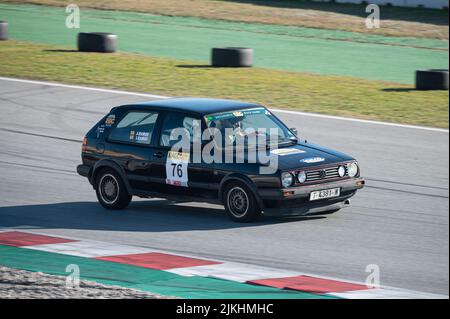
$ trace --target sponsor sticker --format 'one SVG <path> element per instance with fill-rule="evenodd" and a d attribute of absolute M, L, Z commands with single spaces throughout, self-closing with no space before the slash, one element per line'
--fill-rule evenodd
<path fill-rule="evenodd" d="M 135 141 L 138 142 L 148 142 L 149 140 L 149 136 L 150 136 L 149 132 L 145 132 L 137 131 L 135 135 Z"/>
<path fill-rule="evenodd" d="M 133 129 L 131 132 L 130 130 L 130 135 L 129 139 L 132 141 L 134 141 L 135 136 L 135 132 Z"/>
<path fill-rule="evenodd" d="M 115 121 L 115 116 L 113 113 L 112 115 L 108 115 L 108 116 L 105 121 L 105 125 L 109 127 L 113 125 L 114 125 Z"/>
<path fill-rule="evenodd" d="M 166 164 L 166 183 L 170 185 L 185 187 L 189 186 L 188 185 L 188 166 L 190 155 L 189 153 L 178 152 L 174 151 L 169 151 L 168 154 Z"/>
<path fill-rule="evenodd" d="M 312 158 L 308 158 L 300 160 L 301 162 L 308 163 L 308 164 L 320 162 L 325 161 L 325 158 L 321 157 L 316 157 Z"/>
<path fill-rule="evenodd" d="M 271 151 L 271 153 L 276 155 L 283 156 L 287 155 L 296 154 L 305 153 L 305 151 L 299 149 L 293 148 L 284 148 L 280 149 L 276 149 Z"/>
<path fill-rule="evenodd" d="M 101 135 L 104 134 L 105 128 L 105 126 L 103 125 L 101 125 L 97 127 L 97 138 L 100 138 Z"/>

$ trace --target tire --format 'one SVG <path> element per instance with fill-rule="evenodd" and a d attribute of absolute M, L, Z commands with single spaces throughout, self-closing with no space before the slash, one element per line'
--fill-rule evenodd
<path fill-rule="evenodd" d="M 416 90 L 449 90 L 449 70 L 437 69 L 433 70 L 416 70 Z"/>
<path fill-rule="evenodd" d="M 132 197 L 128 192 L 124 183 L 122 179 L 118 173 L 112 169 L 102 169 L 98 174 L 95 180 L 95 184 L 96 194 L 99 202 L 104 208 L 114 210 L 118 210 L 123 209 L 127 207 L 131 201 Z"/>
<path fill-rule="evenodd" d="M 212 48 L 212 55 L 211 62 L 212 66 L 221 67 L 251 67 L 253 64 L 253 49 L 247 48 L 241 48 L 230 47 L 226 48 Z"/>
<path fill-rule="evenodd" d="M 5 21 L 0 21 L 0 41 L 8 40 L 8 23 Z"/>
<path fill-rule="evenodd" d="M 91 52 L 112 53 L 117 50 L 117 35 L 109 33 L 95 32 L 90 33 L 78 33 L 78 50 L 82 52 Z"/>
<path fill-rule="evenodd" d="M 250 189 L 243 183 L 239 182 L 231 182 L 225 188 L 223 197 L 225 209 L 230 219 L 236 222 L 251 222 L 257 220 L 261 215 L 261 210 L 258 205 L 254 195 Z"/>

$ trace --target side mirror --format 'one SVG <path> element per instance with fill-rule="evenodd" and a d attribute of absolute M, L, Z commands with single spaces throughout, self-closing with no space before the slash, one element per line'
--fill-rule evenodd
<path fill-rule="evenodd" d="M 298 130 L 295 128 L 289 128 L 290 131 L 296 136 L 298 136 Z"/>

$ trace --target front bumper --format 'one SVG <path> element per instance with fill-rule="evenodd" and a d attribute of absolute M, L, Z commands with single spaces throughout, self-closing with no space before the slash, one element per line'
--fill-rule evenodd
<path fill-rule="evenodd" d="M 304 215 L 329 211 L 337 210 L 342 208 L 349 203 L 348 199 L 355 195 L 356 191 L 364 187 L 365 183 L 364 179 L 360 178 L 349 179 L 333 182 L 279 189 L 259 189 L 258 193 L 264 204 L 264 213 L 268 215 Z M 333 188 L 340 188 L 340 196 L 338 197 L 313 201 L 309 200 L 311 192 Z"/>

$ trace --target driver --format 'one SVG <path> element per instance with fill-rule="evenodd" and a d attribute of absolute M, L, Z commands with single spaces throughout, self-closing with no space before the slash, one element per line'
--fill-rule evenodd
<path fill-rule="evenodd" d="M 224 138 L 225 143 L 230 144 L 232 144 L 236 139 L 236 137 L 243 137 L 245 136 L 245 132 L 243 128 L 242 127 L 242 123 L 243 117 L 232 117 L 234 118 L 223 119 L 216 122 L 215 123 L 215 128 L 219 130 Z"/>

